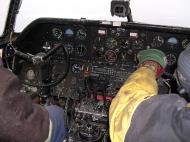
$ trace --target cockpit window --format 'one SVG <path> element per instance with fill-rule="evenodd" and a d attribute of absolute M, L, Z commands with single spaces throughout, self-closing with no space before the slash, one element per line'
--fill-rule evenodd
<path fill-rule="evenodd" d="M 127 18 L 112 17 L 110 11 L 110 6 L 111 0 L 23 0 L 19 13 L 17 17 L 15 29 L 16 32 L 21 32 L 29 23 L 38 18 L 43 17 L 67 18 L 77 19 L 84 18 L 92 20 L 108 20 L 119 21 L 117 20 L 127 21 Z M 136 22 L 163 25 L 175 26 L 190 27 L 190 7 L 189 9 L 190 1 L 188 0 L 135 0 L 131 0 L 131 7 L 133 19 Z"/>
<path fill-rule="evenodd" d="M 6 21 L 8 14 L 9 8 L 10 0 L 0 0 L 0 12 L 1 16 L 0 21 L 0 36 L 2 36 L 2 34 L 3 34 L 6 23 Z"/>

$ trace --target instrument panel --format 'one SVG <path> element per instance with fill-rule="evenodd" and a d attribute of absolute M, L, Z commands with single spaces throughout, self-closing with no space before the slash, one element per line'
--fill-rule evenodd
<path fill-rule="evenodd" d="M 41 87 L 37 87 L 23 84 L 22 91 L 29 94 L 35 94 L 46 99 L 53 97 L 54 101 L 46 101 L 52 104 L 56 99 L 59 105 L 63 107 L 68 112 L 70 121 L 72 121 L 69 126 L 69 130 L 70 134 L 69 138 L 69 142 L 96 141 L 109 141 L 108 126 L 108 116 L 109 106 L 112 100 L 122 85 L 131 73 L 136 70 L 138 66 L 137 55 L 139 51 L 151 48 L 162 50 L 166 54 L 167 62 L 166 74 L 172 75 L 174 72 L 177 65 L 177 60 L 179 55 L 186 47 L 190 42 L 190 29 L 185 29 L 185 28 L 143 24 L 139 23 L 116 22 L 110 21 L 91 21 L 83 19 L 79 20 L 67 19 L 47 19 L 39 19 L 30 24 L 20 35 L 17 39 L 14 45 L 18 50 L 31 55 L 42 55 L 54 48 L 56 44 L 60 44 L 68 51 L 70 62 L 69 71 L 65 79 L 55 86 Z M 64 67 L 66 66 L 65 59 L 65 54 L 60 48 L 48 58 L 44 65 L 34 65 L 17 57 L 15 58 L 13 68 L 14 72 L 19 76 L 22 81 L 36 84 L 39 82 L 50 82 L 55 78 L 59 78 L 59 75 L 65 72 Z M 162 77 L 157 80 L 159 88 L 159 93 L 176 92 L 170 89 L 175 88 L 169 78 L 164 78 Z"/>
<path fill-rule="evenodd" d="M 17 46 L 23 50 L 27 49 L 28 50 L 32 49 L 31 53 L 32 52 L 36 52 L 48 50 L 48 48 L 51 48 L 53 43 L 62 43 L 69 52 L 71 60 L 83 60 L 108 66 L 124 66 L 133 64 L 137 65 L 136 58 L 137 53 L 141 50 L 151 48 L 155 48 L 161 50 L 166 54 L 168 61 L 168 69 L 175 65 L 179 54 L 186 46 L 190 42 L 189 35 L 186 30 L 185 32 L 188 34 L 183 33 L 182 29 L 175 29 L 171 27 L 167 27 L 144 25 L 144 27 L 139 24 L 134 24 L 120 23 L 120 26 L 114 26 L 114 22 L 104 22 L 76 20 L 65 20 L 45 19 L 43 20 L 39 20 L 37 21 L 27 29 L 25 31 L 24 37 L 21 35 L 17 42 Z M 25 48 L 25 42 L 29 42 L 28 43 Z M 31 26 L 32 30 L 28 31 Z"/>

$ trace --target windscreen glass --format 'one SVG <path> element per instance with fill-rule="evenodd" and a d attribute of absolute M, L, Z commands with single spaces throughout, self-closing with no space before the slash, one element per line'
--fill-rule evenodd
<path fill-rule="evenodd" d="M 91 20 L 98 20 L 127 21 L 127 18 L 112 17 L 110 10 L 111 0 L 23 0 L 19 13 L 17 17 L 15 29 L 16 32 L 20 32 L 30 23 L 34 20 L 38 18 L 44 17 L 63 18 L 69 18 L 76 19 L 85 18 Z M 175 26 L 190 27 L 190 7 L 189 9 L 190 1 L 188 0 L 131 0 L 131 7 L 133 19 L 136 22 L 163 25 Z"/>

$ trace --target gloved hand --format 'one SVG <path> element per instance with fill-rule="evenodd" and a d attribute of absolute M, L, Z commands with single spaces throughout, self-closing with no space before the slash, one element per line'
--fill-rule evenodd
<path fill-rule="evenodd" d="M 157 77 L 161 76 L 164 71 L 167 64 L 166 56 L 165 55 L 162 51 L 155 49 L 145 49 L 147 50 L 143 50 L 138 53 L 137 58 L 139 61 L 139 66 L 144 66 L 149 68 L 155 72 L 156 77 Z"/>

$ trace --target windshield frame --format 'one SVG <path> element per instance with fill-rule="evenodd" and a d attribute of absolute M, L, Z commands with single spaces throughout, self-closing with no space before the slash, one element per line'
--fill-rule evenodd
<path fill-rule="evenodd" d="M 0 37 L 4 35 L 6 25 L 8 17 L 9 11 L 11 0 L 5 0 L 7 1 L 1 0 L 0 1 L 0 6 L 1 4 L 0 13 L 1 13 L 0 24 L 1 25 L 0 28 Z"/>
<path fill-rule="evenodd" d="M 25 7 L 27 0 L 24 0 L 21 6 L 20 12 L 18 14 L 15 24 L 15 32 L 19 33 L 23 31 L 23 29 L 33 21 L 39 18 L 50 18 L 75 19 L 79 19 L 83 18 L 89 20 L 96 20 L 119 21 L 127 21 L 127 18 L 121 18 L 114 16 L 113 18 L 111 15 L 110 8 L 111 0 L 107 0 L 107 2 L 102 2 L 101 0 L 97 0 L 97 2 L 93 3 L 95 1 L 90 1 L 89 3 L 85 0 L 76 1 L 72 0 L 69 1 L 55 0 L 54 1 L 50 0 L 51 4 L 47 4 L 49 0 L 37 0 L 29 1 L 27 2 L 31 2 L 28 8 Z M 180 18 L 183 9 L 185 11 L 182 6 L 181 11 L 178 11 L 179 14 L 178 17 L 176 17 L 172 16 L 176 14 L 175 9 L 179 10 L 180 5 L 179 7 L 177 4 L 178 0 L 168 0 L 165 4 L 165 8 L 163 4 L 161 1 L 143 0 L 144 7 L 143 8 L 140 1 L 141 0 L 133 0 L 130 5 L 131 5 L 132 14 L 133 18 L 136 23 L 142 23 L 156 25 L 170 26 L 177 27 L 183 27 L 190 28 L 190 17 L 188 21 L 188 18 L 181 22 Z M 169 10 L 167 4 L 170 4 L 171 1 L 175 1 L 176 3 L 173 2 L 170 6 L 174 7 L 172 12 Z M 139 13 L 143 13 L 142 12 L 144 13 L 144 17 L 136 17 Z M 160 6 L 156 7 L 151 6 L 154 3 L 158 4 L 160 3 Z M 167 13 L 168 11 L 168 18 L 167 16 L 165 17 L 169 19 L 167 23 L 164 17 Z M 39 13 L 39 10 L 43 10 L 46 15 Z M 66 4 L 58 4 L 55 2 L 63 2 Z M 60 18 L 59 14 L 61 13 L 65 13 Z M 53 4 L 57 4 L 58 8 L 55 8 Z M 161 9 L 161 5 L 163 10 L 167 9 L 167 11 L 163 11 L 162 13 Z M 102 9 L 101 8 L 107 9 L 103 11 L 101 11 Z M 34 11 L 29 12 L 30 7 L 32 11 L 33 10 Z M 70 15 L 74 13 L 74 9 L 76 14 L 72 15 Z M 150 7 L 153 7 L 150 11 L 149 10 Z M 31 18 L 27 20 L 27 16 Z M 188 1 L 186 0 L 182 0 L 183 2 Z M 159 16 L 158 18 L 156 14 L 160 15 Z M 154 9 L 158 9 L 154 11 L 152 11 Z M 92 9 L 92 12 L 88 11 Z M 55 15 L 53 15 L 53 12 L 55 12 Z M 184 12 L 184 13 L 188 14 L 188 12 Z M 21 24 L 23 27 L 19 27 Z M 40 9 L 35 9 L 38 7 Z M 142 7 L 142 8 L 139 9 L 139 7 Z M 25 13 L 26 17 L 23 13 Z M 105 13 L 107 14 L 105 17 Z M 187 21 L 187 23 L 185 22 L 184 21 Z M 30 15 L 33 14 L 33 16 Z M 166 0 L 161 0 L 164 1 Z M 190 5 L 190 0 L 189 3 Z M 86 5 L 89 4 L 88 6 Z M 51 8 L 53 7 L 54 9 Z M 65 12 L 63 11 L 66 10 Z M 88 17 L 91 16 L 93 17 Z"/>

